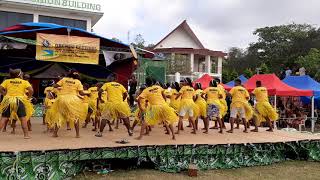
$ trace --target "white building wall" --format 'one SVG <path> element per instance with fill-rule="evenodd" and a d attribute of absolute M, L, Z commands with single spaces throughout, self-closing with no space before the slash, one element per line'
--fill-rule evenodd
<path fill-rule="evenodd" d="M 87 31 L 91 31 L 91 18 L 82 16 L 79 14 L 62 13 L 60 12 L 58 13 L 53 11 L 51 12 L 47 11 L 35 10 L 30 9 L 26 9 L 3 7 L 0 6 L 0 11 L 15 12 L 19 13 L 32 14 L 34 15 L 34 19 L 33 17 L 34 22 L 39 22 L 39 16 L 43 15 L 44 16 L 56 17 L 63 18 L 79 20 L 83 20 L 87 22 Z"/>
<path fill-rule="evenodd" d="M 196 42 L 192 40 L 192 39 L 187 33 L 187 32 L 180 28 L 181 29 L 177 29 L 172 33 L 165 39 L 159 44 L 155 47 L 155 49 L 162 48 L 190 48 L 198 49 L 202 48 L 198 46 Z"/>

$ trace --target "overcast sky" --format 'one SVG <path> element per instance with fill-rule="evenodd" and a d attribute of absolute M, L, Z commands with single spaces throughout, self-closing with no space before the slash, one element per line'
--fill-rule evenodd
<path fill-rule="evenodd" d="M 256 40 L 256 37 L 252 34 L 255 28 L 289 23 L 293 22 L 298 23 L 308 23 L 318 26 L 320 23 L 320 0 L 111 0 L 101 1 L 103 8 L 104 15 L 94 27 L 94 31 L 109 38 L 116 37 L 126 43 L 128 42 L 128 31 L 130 31 L 130 40 L 132 41 L 137 34 L 141 33 L 148 44 L 156 43 L 169 33 L 185 19 L 206 48 L 214 50 L 222 50 L 224 51 L 233 46 L 245 48 L 251 42 Z"/>

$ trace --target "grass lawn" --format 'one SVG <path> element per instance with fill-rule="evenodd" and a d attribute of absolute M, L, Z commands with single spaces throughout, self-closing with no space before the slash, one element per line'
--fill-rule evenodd
<path fill-rule="evenodd" d="M 125 171 L 126 170 L 121 170 L 115 171 L 107 175 L 99 175 L 92 173 L 87 172 L 78 175 L 73 179 L 86 180 L 93 179 L 97 180 L 101 180 L 106 179 L 111 180 L 115 179 L 132 180 L 174 180 L 197 179 L 210 179 L 225 180 L 229 179 L 246 180 L 251 180 L 260 179 L 258 180 L 268 179 L 277 180 L 275 179 L 288 180 L 299 180 L 320 179 L 320 162 L 293 161 L 286 161 L 284 162 L 267 166 L 263 166 L 247 167 L 235 169 L 211 170 L 198 172 L 198 177 L 194 178 L 188 177 L 186 172 L 176 173 L 166 173 L 155 170 L 137 169 Z"/>

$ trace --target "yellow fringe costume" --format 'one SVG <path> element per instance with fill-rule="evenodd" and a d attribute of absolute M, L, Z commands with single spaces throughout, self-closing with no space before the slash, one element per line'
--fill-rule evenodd
<path fill-rule="evenodd" d="M 202 97 L 203 90 L 199 89 L 195 91 L 195 92 L 197 96 L 197 100 L 196 98 L 195 104 L 198 106 L 199 110 L 199 116 L 204 117 L 208 116 L 207 115 L 207 104 L 206 102 Z"/>
<path fill-rule="evenodd" d="M 105 83 L 101 88 L 105 91 L 107 92 L 107 97 L 108 101 L 104 103 L 104 106 L 106 106 L 100 109 L 102 109 L 102 114 L 109 114 L 110 118 L 112 118 L 112 120 L 128 117 L 131 115 L 131 110 L 129 106 L 128 102 L 123 100 L 123 94 L 126 93 L 127 93 L 127 91 L 120 83 L 114 82 L 107 82 L 109 83 Z M 103 112 L 104 111 L 109 111 L 107 112 Z"/>
<path fill-rule="evenodd" d="M 29 120 L 33 114 L 34 110 L 33 106 L 31 102 L 28 98 L 26 94 L 26 89 L 32 86 L 29 82 L 19 78 L 15 78 L 11 79 L 8 79 L 4 81 L 1 85 L 2 87 L 6 89 L 7 93 L 3 98 L 3 99 L 0 105 L 0 110 L 2 114 L 8 108 L 10 108 L 10 121 L 14 120 L 13 119 L 17 120 L 19 119 L 17 113 L 19 105 L 19 103 L 23 103 L 25 107 L 26 115 L 26 119 Z"/>
<path fill-rule="evenodd" d="M 88 89 L 89 94 L 90 92 L 89 101 L 89 107 L 92 111 L 91 117 L 90 118 L 94 119 L 96 117 L 97 113 L 97 108 L 98 92 L 98 88 L 96 87 L 92 87 Z"/>
<path fill-rule="evenodd" d="M 240 106 L 244 108 L 245 112 L 246 121 L 248 121 L 252 119 L 254 114 L 254 110 L 252 106 L 248 103 L 250 102 L 242 102 L 236 101 L 238 102 L 232 102 L 231 104 L 231 108 L 235 107 L 233 106 L 239 107 L 239 104 L 241 104 Z M 235 105 L 236 104 L 238 105 Z"/>
<path fill-rule="evenodd" d="M 192 109 L 193 111 L 193 118 L 194 120 L 200 116 L 200 110 L 198 106 L 195 103 L 193 99 L 195 92 L 193 88 L 189 86 L 183 86 L 179 92 L 180 93 L 182 94 L 181 97 L 179 109 L 179 113 L 184 109 Z M 188 116 L 186 115 L 185 119 L 188 119 Z"/>
<path fill-rule="evenodd" d="M 266 118 L 267 118 L 271 121 L 275 121 L 279 119 L 279 116 L 275 108 L 271 106 L 272 105 L 268 102 L 264 101 L 265 102 L 257 102 L 255 106 L 257 119 L 259 123 L 257 124 L 260 124 L 262 122 L 266 122 Z"/>
<path fill-rule="evenodd" d="M 171 102 L 170 96 L 171 98 L 172 92 L 170 90 L 166 89 L 165 88 L 164 92 L 163 92 L 166 98 L 165 100 L 168 105 L 170 105 L 170 100 Z"/>
<path fill-rule="evenodd" d="M 72 128 L 75 122 L 82 124 L 85 120 L 87 115 L 88 109 L 88 104 L 84 103 L 83 99 L 80 98 L 78 94 L 79 91 L 83 91 L 83 87 L 80 81 L 75 79 L 65 77 L 57 83 L 60 87 L 60 91 L 58 96 L 52 106 L 48 112 L 46 119 L 49 127 L 52 128 L 56 125 L 59 128 L 63 126 L 69 121 Z"/>
<path fill-rule="evenodd" d="M 171 94 L 170 102 L 170 106 L 176 110 L 174 111 L 178 111 L 180 107 L 180 102 L 181 98 L 180 96 L 177 100 L 176 98 L 179 94 L 179 93 L 176 89 L 172 89 L 171 92 L 172 96 Z"/>
<path fill-rule="evenodd" d="M 226 115 L 228 110 L 228 106 L 226 100 L 226 93 L 224 87 L 220 84 L 216 86 L 220 89 L 220 90 L 222 94 L 222 99 L 220 99 L 220 104 L 222 105 L 220 109 L 221 114 L 221 118 L 222 118 Z"/>
<path fill-rule="evenodd" d="M 163 89 L 159 86 L 155 85 L 156 86 L 148 87 L 138 96 L 148 101 L 148 106 L 146 110 L 145 116 L 145 120 L 148 125 L 155 125 L 160 123 L 163 122 L 167 124 L 172 124 L 178 121 L 178 117 L 175 112 L 175 110 L 166 103 L 162 96 Z"/>
<path fill-rule="evenodd" d="M 257 121 L 258 119 L 259 124 L 266 121 L 266 117 L 267 118 L 272 121 L 274 121 L 278 120 L 278 113 L 277 113 L 275 108 L 273 108 L 269 102 L 268 96 L 268 92 L 266 88 L 264 87 L 258 87 L 253 90 L 255 91 L 251 92 L 255 95 L 257 102 L 255 106 Z"/>

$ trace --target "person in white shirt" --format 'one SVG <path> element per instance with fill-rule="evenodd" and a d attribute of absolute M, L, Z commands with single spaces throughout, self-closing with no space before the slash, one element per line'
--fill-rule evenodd
<path fill-rule="evenodd" d="M 306 69 L 304 67 L 300 67 L 302 68 L 299 68 L 299 75 L 302 76 L 306 75 Z"/>

